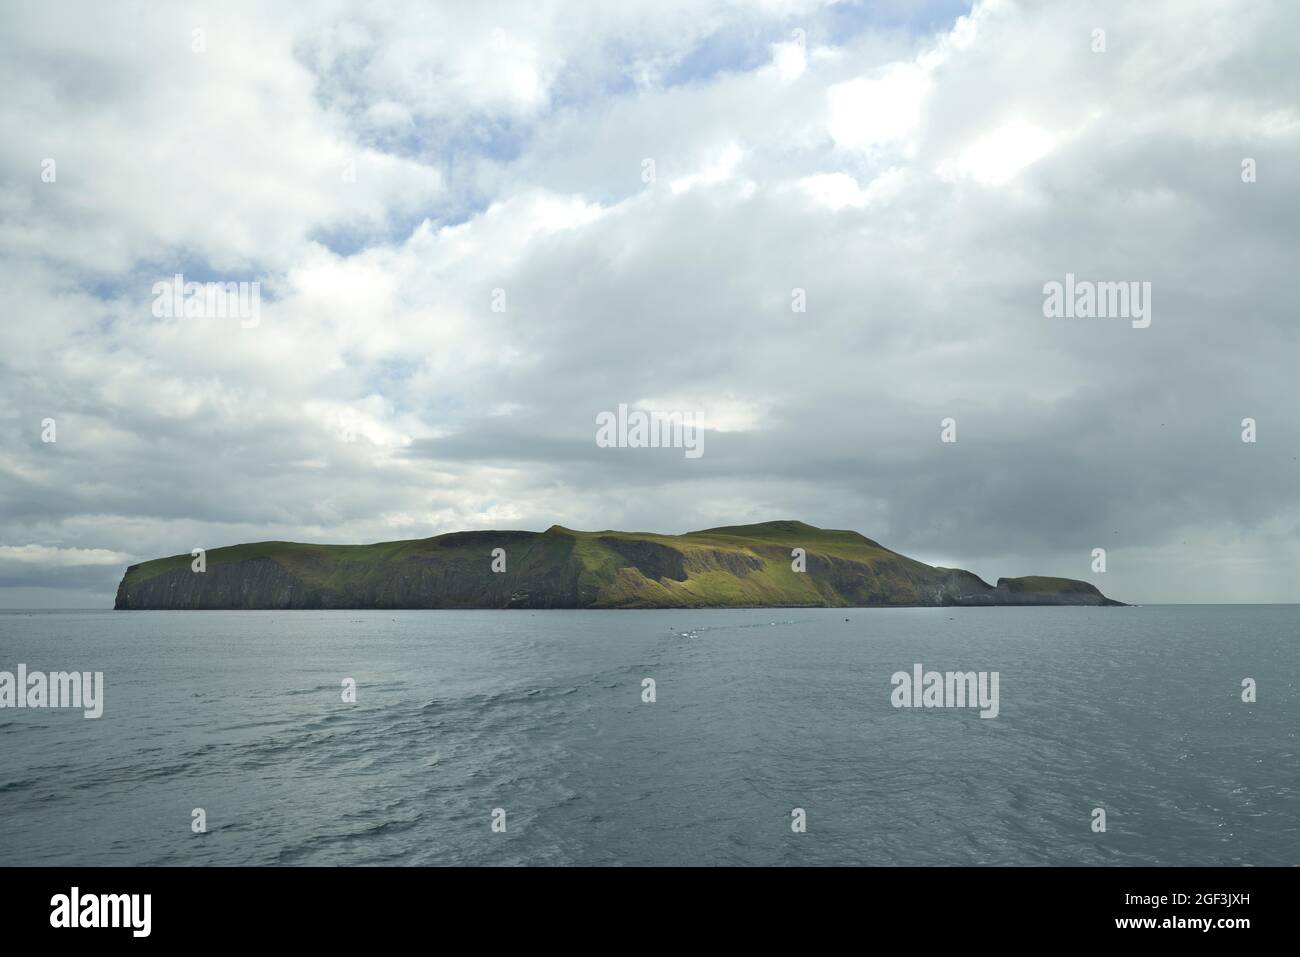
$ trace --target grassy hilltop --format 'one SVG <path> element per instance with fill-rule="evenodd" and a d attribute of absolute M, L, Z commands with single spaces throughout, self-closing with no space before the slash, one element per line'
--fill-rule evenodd
<path fill-rule="evenodd" d="M 555 526 L 542 533 L 515 531 L 457 532 L 426 539 L 363 545 L 320 545 L 267 541 L 208 550 L 205 573 L 193 573 L 188 553 L 130 566 L 118 588 L 116 609 L 465 608 L 673 608 L 775 606 L 1039 605 L 1048 604 L 1118 605 L 1085 581 L 1038 577 L 1002 579 L 993 587 L 969 572 L 930 566 L 898 554 L 855 532 L 821 529 L 794 520 L 715 528 L 679 535 L 609 531 L 583 532 Z M 806 551 L 806 572 L 793 571 L 791 552 L 797 547 Z M 505 572 L 493 572 L 493 550 L 505 549 Z"/>

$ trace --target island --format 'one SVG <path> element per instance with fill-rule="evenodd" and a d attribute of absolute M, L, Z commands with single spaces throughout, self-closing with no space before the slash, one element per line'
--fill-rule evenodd
<path fill-rule="evenodd" d="M 321 545 L 274 541 L 221 547 L 134 564 L 127 569 L 116 594 L 115 609 L 526 609 L 979 606 L 1073 605 L 1122 606 L 1085 581 L 1048 577 L 1000 578 L 994 586 L 968 571 L 927 565 L 888 549 L 856 532 L 818 528 L 798 521 L 773 522 L 712 528 L 679 535 L 610 531 L 582 532 L 555 525 L 545 531 L 465 531 L 421 539 L 362 545 Z"/>

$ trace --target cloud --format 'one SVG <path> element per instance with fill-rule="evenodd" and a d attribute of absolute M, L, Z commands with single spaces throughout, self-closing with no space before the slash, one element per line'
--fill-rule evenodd
<path fill-rule="evenodd" d="M 966 565 L 986 577 L 1034 572 L 1086 577 L 1092 547 L 1110 551 L 1104 590 L 1126 600 L 1294 600 L 1297 535 L 1294 320 L 1300 175 L 1296 12 L 1278 4 L 1234 9 L 1209 1 L 1088 6 L 980 2 L 960 17 L 848 21 L 841 4 L 618 5 L 600 12 L 541 4 L 464 8 L 328 4 L 291 12 L 236 6 L 217 15 L 177 7 L 128 23 L 95 6 L 9 7 L 1 15 L 0 249 L 0 538 L 26 554 L 115 556 L 116 565 L 8 558 L 0 588 L 56 587 L 106 601 L 127 560 L 251 540 L 373 541 L 481 527 L 624 527 L 671 531 L 782 517 L 859 530 L 903 552 Z M 262 282 L 260 324 L 152 317 L 151 283 L 174 274 Z M 1153 283 L 1152 325 L 1044 319 L 1041 288 L 1066 276 Z M 623 404 L 705 413 L 705 455 L 596 447 L 595 416 Z M 1259 442 L 1239 441 L 1244 416 L 1259 420 Z M 957 419 L 958 442 L 940 443 L 943 418 Z M 1258 182 L 1241 182 L 1245 157 L 1258 161 Z M 41 181 L 45 157 L 57 158 L 57 181 Z M 1091 50 L 1097 24 L 1107 29 L 1107 51 Z M 194 28 L 206 29 L 206 52 L 192 51 Z"/>
<path fill-rule="evenodd" d="M 829 131 L 836 143 L 842 147 L 864 149 L 905 139 L 918 127 L 931 81 L 929 72 L 916 64 L 891 64 L 876 76 L 856 78 L 831 86 L 827 91 L 830 116 Z"/>
<path fill-rule="evenodd" d="M 30 544 L 22 546 L 0 545 L 0 562 L 15 562 L 64 567 L 91 565 L 119 565 L 129 560 L 129 556 L 123 553 L 105 549 L 62 548 L 40 545 Z"/>
<path fill-rule="evenodd" d="M 351 231 L 363 236 L 385 236 L 393 221 L 435 200 L 444 185 L 439 167 L 378 150 L 350 136 L 342 121 L 318 103 L 315 78 L 295 56 L 292 24 L 256 18 L 251 10 L 236 8 L 210 18 L 173 7 L 136 19 L 93 5 L 81 5 L 68 28 L 46 8 L 19 6 L 6 10 L 0 80 L 9 92 L 7 109 L 0 113 L 0 137 L 21 146 L 0 153 L 5 181 L 30 185 L 0 194 L 0 209 L 6 222 L 0 241 L 7 254 L 38 258 L 57 265 L 61 276 L 111 281 L 147 264 L 200 263 L 209 271 L 255 277 L 293 262 L 312 238 L 325 231 Z M 39 178 L 46 159 L 54 162 L 52 184 Z M 203 30 L 200 50 L 194 30 Z"/>
<path fill-rule="evenodd" d="M 1059 140 L 1056 136 L 1031 124 L 1016 120 L 1010 120 L 978 138 L 955 157 L 941 163 L 937 169 L 939 177 L 949 180 L 967 176 L 984 185 L 999 186 L 1005 184 L 1023 169 L 1049 153 Z"/>

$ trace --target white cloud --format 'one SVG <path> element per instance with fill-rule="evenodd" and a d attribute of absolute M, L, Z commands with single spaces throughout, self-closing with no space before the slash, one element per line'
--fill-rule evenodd
<path fill-rule="evenodd" d="M 790 41 L 772 45 L 772 65 L 783 82 L 790 82 L 798 78 L 805 72 L 807 64 L 806 45 L 806 40 L 802 34 Z"/>
<path fill-rule="evenodd" d="M 20 546 L 0 545 L 0 561 L 7 561 L 59 567 L 97 565 L 120 566 L 125 564 L 130 560 L 128 555 L 120 552 L 104 549 L 64 548 L 33 544 Z"/>
<path fill-rule="evenodd" d="M 767 411 L 765 400 L 746 398 L 730 395 L 707 395 L 677 393 L 644 398 L 631 402 L 632 407 L 649 411 L 690 413 L 698 416 L 705 429 L 711 432 L 742 432 L 760 430 Z"/>
<path fill-rule="evenodd" d="M 1037 161 L 1052 150 L 1059 139 L 1048 131 L 1021 120 L 1011 120 L 1000 125 L 965 148 L 955 157 L 941 162 L 936 171 L 940 177 L 951 181 L 965 176 L 985 185 L 998 186 L 1007 183 L 1026 167 Z"/>
<path fill-rule="evenodd" d="M 179 7 L 155 11 L 144 21 L 91 5 L 78 15 L 75 28 L 54 27 L 51 8 L 11 8 L 0 48 L 0 79 L 7 91 L 8 108 L 0 112 L 0 139 L 31 145 L 2 157 L 6 178 L 40 186 L 0 195 L 0 213 L 7 221 L 0 244 L 9 254 L 40 255 L 69 269 L 103 276 L 123 273 L 144 262 L 168 265 L 200 258 L 219 270 L 244 271 L 284 267 L 300 254 L 312 232 L 330 229 L 382 234 L 393 216 L 407 214 L 433 201 L 444 187 L 438 168 L 361 145 L 317 102 L 314 77 L 294 58 L 292 25 L 258 20 L 238 7 L 207 23 L 205 49 L 196 53 L 191 43 L 192 18 Z M 56 161 L 56 182 L 40 182 L 42 157 Z M 349 165 L 356 181 L 344 180 Z"/>
<path fill-rule="evenodd" d="M 701 168 L 690 174 L 671 180 L 670 187 L 673 193 L 681 193 L 696 187 L 716 185 L 732 179 L 744 156 L 744 150 L 736 143 L 728 143 L 718 151 L 714 152 Z"/>
<path fill-rule="evenodd" d="M 918 128 L 931 83 L 930 72 L 925 68 L 914 63 L 892 64 L 875 76 L 858 78 L 830 86 L 827 91 L 830 116 L 829 131 L 838 146 L 861 150 L 908 139 Z"/>
<path fill-rule="evenodd" d="M 839 172 L 817 174 L 799 179 L 797 184 L 814 201 L 833 210 L 837 210 L 847 206 L 860 207 L 867 203 L 866 193 L 852 176 Z"/>

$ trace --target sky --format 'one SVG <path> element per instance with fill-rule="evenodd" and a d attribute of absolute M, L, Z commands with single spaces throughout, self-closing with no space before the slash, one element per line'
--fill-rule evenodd
<path fill-rule="evenodd" d="M 577 2 L 115 5 L 55 1 L 0 6 L 0 608 L 107 606 L 128 563 L 253 540 L 367 543 L 474 529 L 610 528 L 671 533 L 780 518 L 859 531 L 904 554 L 985 577 L 1045 574 L 1085 579 L 1128 603 L 1300 601 L 1297 295 L 1300 290 L 1300 5 L 1284 2 L 818 2 L 814 0 Z M 620 408 L 699 415 L 703 452 L 599 445 L 596 418 Z M 257 318 L 158 315 L 158 285 L 179 274 L 188 282 L 257 283 Z M 1068 278 L 1143 290 L 1147 316 L 1047 316 L 1047 288 Z"/>

